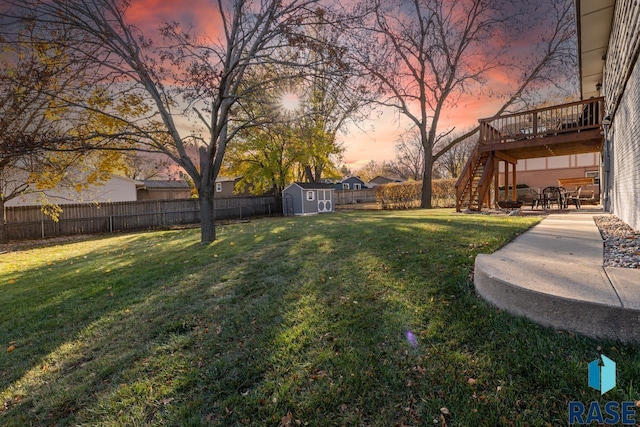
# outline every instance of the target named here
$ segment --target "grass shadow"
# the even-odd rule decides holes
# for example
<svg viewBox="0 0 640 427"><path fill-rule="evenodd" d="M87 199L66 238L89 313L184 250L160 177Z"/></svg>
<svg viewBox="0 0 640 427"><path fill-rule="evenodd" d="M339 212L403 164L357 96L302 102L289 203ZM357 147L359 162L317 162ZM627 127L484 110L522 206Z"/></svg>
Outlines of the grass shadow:
<svg viewBox="0 0 640 427"><path fill-rule="evenodd" d="M12 258L12 263L36 266L40 270L11 268L0 276L15 281L3 290L9 297L1 302L0 336L16 336L16 350L0 355L0 390L5 409L0 406L0 422L9 425L36 424L275 425L300 422L310 425L419 425L444 420L450 425L537 425L539 421L564 421L567 399L591 398L583 378L584 362L596 356L598 346L619 363L621 384L613 399L638 395L634 384L636 348L560 334L501 313L478 299L468 278L476 253L493 251L532 224L536 220L456 215L441 211L358 212L297 218L267 219L220 228L218 241L206 248L196 244L197 230L162 232L125 236L66 247L66 258L37 260L37 256L56 258L56 251L29 254L27 258ZM416 340L406 339L409 330Z"/></svg>

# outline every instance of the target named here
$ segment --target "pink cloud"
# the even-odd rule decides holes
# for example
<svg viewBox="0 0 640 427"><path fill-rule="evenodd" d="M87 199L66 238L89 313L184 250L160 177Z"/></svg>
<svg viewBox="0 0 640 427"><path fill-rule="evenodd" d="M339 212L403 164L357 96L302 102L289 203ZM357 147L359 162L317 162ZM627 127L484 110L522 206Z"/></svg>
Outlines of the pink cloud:
<svg viewBox="0 0 640 427"><path fill-rule="evenodd" d="M126 15L130 22L139 27L145 35L153 37L156 33L158 28L165 22L177 22L181 24L185 30L189 29L193 29L196 34L206 33L213 38L217 37L220 32L221 26L221 21L217 6L208 0L193 0L184 3L162 0L140 0L131 3Z"/></svg>
<svg viewBox="0 0 640 427"><path fill-rule="evenodd" d="M193 28L195 33L206 33L213 39L217 38L221 30L221 20L215 3L208 0L194 0L187 2L179 2L167 0L139 0L132 2L126 16L149 37L156 37L158 28L166 21L177 21L187 28ZM372 115L370 120L360 126L374 129L364 132L352 126L348 134L339 138L345 145L344 162L353 169L357 169L371 160L381 161L394 159L394 146L399 137L409 125L408 120L403 118L399 124L395 115L390 111L386 111L382 116ZM505 101L505 97L517 86L517 73L503 69L494 69L485 74L486 82L483 92L479 86L476 93L462 95L456 105L443 112L440 128L444 130L452 127L461 130L477 125L478 119L492 116ZM547 30L542 19L537 18L536 22L528 32L517 37L504 31L496 31L485 47L490 51L504 45L509 45L509 54L514 64L521 59L530 57L535 48L535 44ZM482 52L475 52L479 59ZM489 91L495 96L489 98Z"/></svg>

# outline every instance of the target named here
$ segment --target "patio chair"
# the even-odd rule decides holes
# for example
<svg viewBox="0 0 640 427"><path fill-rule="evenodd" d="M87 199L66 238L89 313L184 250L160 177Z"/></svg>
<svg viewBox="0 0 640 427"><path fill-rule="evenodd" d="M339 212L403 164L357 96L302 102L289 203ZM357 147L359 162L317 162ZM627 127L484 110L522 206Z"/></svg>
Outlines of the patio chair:
<svg viewBox="0 0 640 427"><path fill-rule="evenodd" d="M575 191L568 192L565 197L566 197L566 203L571 202L575 205L576 209L580 209L581 205L580 204L580 196L582 188L582 186L578 186Z"/></svg>
<svg viewBox="0 0 640 427"><path fill-rule="evenodd" d="M558 210L562 208L563 202L560 190L558 187L547 187L543 189L542 195L543 209L549 209L554 202L558 206Z"/></svg>
<svg viewBox="0 0 640 427"><path fill-rule="evenodd" d="M532 189L530 189L530 194L532 198L531 203L531 208L533 209L539 207L543 207L543 198L542 194Z"/></svg>

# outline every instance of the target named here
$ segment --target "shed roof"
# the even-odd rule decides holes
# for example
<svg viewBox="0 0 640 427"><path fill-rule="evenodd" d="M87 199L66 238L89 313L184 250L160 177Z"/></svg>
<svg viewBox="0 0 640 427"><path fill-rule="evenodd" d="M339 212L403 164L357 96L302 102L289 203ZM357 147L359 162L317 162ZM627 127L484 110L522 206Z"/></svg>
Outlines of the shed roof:
<svg viewBox="0 0 640 427"><path fill-rule="evenodd" d="M310 183L296 182L292 184L297 185L303 189L311 190L312 189L325 189L330 190L334 189L334 184L318 183Z"/></svg>

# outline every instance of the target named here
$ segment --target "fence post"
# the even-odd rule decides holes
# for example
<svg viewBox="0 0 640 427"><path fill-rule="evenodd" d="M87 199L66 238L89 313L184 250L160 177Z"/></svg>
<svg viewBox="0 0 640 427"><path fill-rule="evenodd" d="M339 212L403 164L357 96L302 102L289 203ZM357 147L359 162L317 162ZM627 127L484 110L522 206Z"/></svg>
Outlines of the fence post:
<svg viewBox="0 0 640 427"><path fill-rule="evenodd" d="M160 213L160 222L159 226L164 227L165 225L165 214L164 205L161 205L160 200L156 201L156 211Z"/></svg>
<svg viewBox="0 0 640 427"><path fill-rule="evenodd" d="M112 233L113 233L113 215L110 215L109 218L109 232Z"/></svg>

